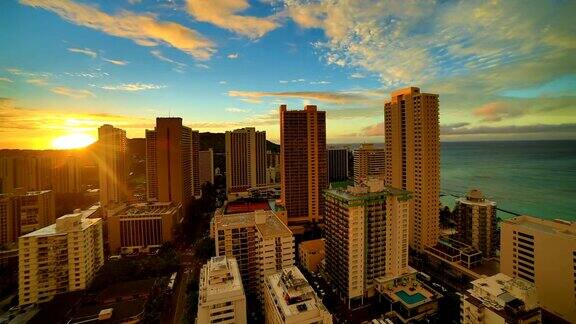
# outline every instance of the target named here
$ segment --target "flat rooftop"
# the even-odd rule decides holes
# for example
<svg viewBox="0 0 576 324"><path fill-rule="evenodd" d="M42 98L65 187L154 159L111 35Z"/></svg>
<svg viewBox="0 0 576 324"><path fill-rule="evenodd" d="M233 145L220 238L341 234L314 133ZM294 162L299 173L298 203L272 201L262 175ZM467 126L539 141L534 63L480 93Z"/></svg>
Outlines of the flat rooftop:
<svg viewBox="0 0 576 324"><path fill-rule="evenodd" d="M241 277L236 259L223 256L218 256L216 257L212 257L202 269L201 280L199 289L201 294L200 297L202 302L206 302L223 294L230 295L244 295L244 292Z"/></svg>
<svg viewBox="0 0 576 324"><path fill-rule="evenodd" d="M325 194L348 201L358 201L370 199L375 198L380 198L388 196L396 196L403 200L406 200L411 198L410 192L405 190L395 188L388 186L384 186L383 190L375 192L371 192L355 193L351 192L347 189L331 189L325 190Z"/></svg>
<svg viewBox="0 0 576 324"><path fill-rule="evenodd" d="M543 219L526 215L511 218L504 221L503 223L508 223L518 225L532 230L549 234L554 234L563 235L567 236L572 239L576 239L576 222L557 219L551 220Z"/></svg>
<svg viewBox="0 0 576 324"><path fill-rule="evenodd" d="M64 231L60 232L56 230L56 224L52 224L50 225L32 232L20 237L39 237L57 235L62 235L68 233ZM90 218L82 217L81 225L81 229L84 230L102 220L99 218ZM66 218L75 217L83 213L78 213L76 214L70 214L62 216L58 219Z"/></svg>
<svg viewBox="0 0 576 324"><path fill-rule="evenodd" d="M238 199L238 200L226 203L224 210L224 214L226 215L244 213L253 212L259 210L271 210L271 207L269 201L265 199Z"/></svg>
<svg viewBox="0 0 576 324"><path fill-rule="evenodd" d="M181 206L181 204L176 205L170 202L156 202L152 203L139 203L130 205L116 215L119 217L140 217L153 216L168 215L176 213Z"/></svg>
<svg viewBox="0 0 576 324"><path fill-rule="evenodd" d="M263 237L275 236L273 237L282 236L292 236L292 233L289 229L276 215L273 211L269 210L268 210L234 214L228 214L224 215L220 214L215 215L214 224L218 230L219 229L249 227L255 227ZM257 213L262 213L260 217L256 217Z"/></svg>
<svg viewBox="0 0 576 324"><path fill-rule="evenodd" d="M325 243L324 239L317 239L313 240L301 241L298 247L301 250L312 251L323 250L325 247Z"/></svg>
<svg viewBox="0 0 576 324"><path fill-rule="evenodd" d="M273 236L274 237L285 237L289 236L290 237L293 235L289 228L272 212L267 212L266 218L265 222L261 223L256 222L256 227L260 233L264 238Z"/></svg>

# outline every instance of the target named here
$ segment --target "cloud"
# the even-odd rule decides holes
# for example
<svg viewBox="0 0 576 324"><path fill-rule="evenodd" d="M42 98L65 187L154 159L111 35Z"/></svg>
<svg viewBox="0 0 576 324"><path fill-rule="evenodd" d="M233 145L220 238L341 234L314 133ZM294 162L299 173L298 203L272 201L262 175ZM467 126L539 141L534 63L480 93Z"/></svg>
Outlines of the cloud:
<svg viewBox="0 0 576 324"><path fill-rule="evenodd" d="M331 82L329 81L322 80L320 81L311 81L310 84L313 85L327 84L331 84Z"/></svg>
<svg viewBox="0 0 576 324"><path fill-rule="evenodd" d="M563 124L546 124L524 125L493 126L485 126L467 127L467 125L447 125L441 126L441 135L473 135L496 134L519 134L542 133L576 133L576 123L567 123Z"/></svg>
<svg viewBox="0 0 576 324"><path fill-rule="evenodd" d="M5 77L0 77L0 82L14 83L12 82L14 81L10 79Z"/></svg>
<svg viewBox="0 0 576 324"><path fill-rule="evenodd" d="M524 110L508 106L506 103L500 102L491 102L487 104L477 108L473 110L473 114L478 117L482 117L482 121L489 122L496 122L500 121L504 119L512 118L521 116L527 112L525 108Z"/></svg>
<svg viewBox="0 0 576 324"><path fill-rule="evenodd" d="M123 66L129 64L129 62L128 61L120 60L116 60L105 58L103 58L101 59L107 62L111 63L115 65L119 65Z"/></svg>
<svg viewBox="0 0 576 324"><path fill-rule="evenodd" d="M115 15L110 15L93 6L82 4L69 0L19 0L22 4L45 9L53 12L69 22L101 31L113 36L121 37L130 39L142 46L157 46L161 44L169 45L200 60L208 60L215 51L215 44L197 32L177 23L157 20L156 16L148 14L138 14L128 11L122 11Z"/></svg>
<svg viewBox="0 0 576 324"><path fill-rule="evenodd" d="M361 73L354 73L349 76L354 79L358 79L365 78L365 75Z"/></svg>
<svg viewBox="0 0 576 324"><path fill-rule="evenodd" d="M92 97L96 97L93 93L87 90L79 89L74 89L61 86L59 86L51 89L52 92L58 94L72 98L77 99L82 99Z"/></svg>
<svg viewBox="0 0 576 324"><path fill-rule="evenodd" d="M237 59L239 57L238 53L232 53L226 56L230 59Z"/></svg>
<svg viewBox="0 0 576 324"><path fill-rule="evenodd" d="M354 102L358 102L366 100L366 97L360 94L355 93L335 92L314 92L310 91L292 92L267 92L245 91L235 91L233 90L228 92L228 95L232 97L241 97L247 101L256 103L261 101L261 99L265 97L284 98L289 98L315 100L329 103L342 104Z"/></svg>
<svg viewBox="0 0 576 324"><path fill-rule="evenodd" d="M245 113L251 111L248 109L243 109L234 107L230 107L225 109L226 112L237 113Z"/></svg>
<svg viewBox="0 0 576 324"><path fill-rule="evenodd" d="M139 83L123 83L123 84L112 86L110 85L101 87L102 89L114 91L127 91L131 92L147 90L153 90L166 88L166 86L164 85L147 84Z"/></svg>
<svg viewBox="0 0 576 324"><path fill-rule="evenodd" d="M187 8L189 13L198 21L210 23L217 26L234 32L241 35L254 39L259 38L279 26L274 17L263 17L245 16L237 14L249 9L249 4L247 0L212 0L208 1L200 0L187 0Z"/></svg>
<svg viewBox="0 0 576 324"><path fill-rule="evenodd" d="M383 136L384 134L384 122L382 122L366 127L362 129L361 134L364 136Z"/></svg>
<svg viewBox="0 0 576 324"><path fill-rule="evenodd" d="M195 66L202 69L210 69L210 66L206 64L200 63L196 63Z"/></svg>
<svg viewBox="0 0 576 324"><path fill-rule="evenodd" d="M185 63L182 63L171 59L163 55L161 51L159 50L151 50L150 53L154 56L162 61L170 63L175 65L180 68L183 68L187 66Z"/></svg>
<svg viewBox="0 0 576 324"><path fill-rule="evenodd" d="M220 83L219 84L223 85L227 84L227 81L223 80L222 80L218 82Z"/></svg>
<svg viewBox="0 0 576 324"><path fill-rule="evenodd" d="M68 48L68 51L76 53L78 53L94 58L95 58L99 55L96 52L88 48Z"/></svg>
<svg viewBox="0 0 576 324"><path fill-rule="evenodd" d="M40 78L36 78L38 79L30 79L26 80L27 83L36 85L41 86L46 85L48 84L48 80Z"/></svg>

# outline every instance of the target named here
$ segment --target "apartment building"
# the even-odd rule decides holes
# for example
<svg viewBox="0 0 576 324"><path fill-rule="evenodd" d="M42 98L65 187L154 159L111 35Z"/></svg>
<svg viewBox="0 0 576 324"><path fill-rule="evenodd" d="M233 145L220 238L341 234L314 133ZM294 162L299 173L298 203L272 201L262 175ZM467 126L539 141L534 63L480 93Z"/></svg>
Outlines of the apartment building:
<svg viewBox="0 0 576 324"><path fill-rule="evenodd" d="M414 197L410 207L410 247L418 251L423 251L426 246L435 246L439 236L440 153L439 110L439 99L437 94L421 93L419 88L412 87L392 92L390 101L385 103L385 180L387 185L412 192Z"/></svg>
<svg viewBox="0 0 576 324"><path fill-rule="evenodd" d="M461 324L528 323L535 324L542 323L538 297L534 284L520 278L513 278L501 273L499 273L490 277L482 278L472 281L472 288L467 290L461 297Z"/></svg>
<svg viewBox="0 0 576 324"><path fill-rule="evenodd" d="M226 214L226 205L221 209L217 210L211 223L216 245L216 255L236 258L247 296L252 297L261 297L261 288L265 275L275 272L283 268L294 264L294 239L292 233L288 228L276 215L272 210L259 210L230 214Z"/></svg>
<svg viewBox="0 0 576 324"><path fill-rule="evenodd" d="M181 221L183 217L182 210L182 206L180 203L160 202L152 202L150 203L140 203L130 205L108 216L107 221L108 237L109 249L112 254L124 254L145 253L152 252L166 242L173 241L176 233L176 227Z"/></svg>
<svg viewBox="0 0 576 324"><path fill-rule="evenodd" d="M306 105L303 110L287 110L287 105L280 105L281 157L281 202L285 207L287 215L288 224L294 233L304 233L306 225L315 222L321 222L324 214L324 205L322 191L328 187L328 175L326 145L326 112L318 110L315 105Z"/></svg>
<svg viewBox="0 0 576 324"><path fill-rule="evenodd" d="M569 322L576 322L576 222L542 219L530 216L518 216L501 222L500 271L508 276L521 278L535 285L539 300L542 307L553 314L562 318Z"/></svg>
<svg viewBox="0 0 576 324"><path fill-rule="evenodd" d="M214 184L214 166L213 151L210 147L210 149L203 151L199 151L199 183L200 187L206 183Z"/></svg>
<svg viewBox="0 0 576 324"><path fill-rule="evenodd" d="M226 131L225 136L226 168L226 182L227 192L229 199L234 199L237 197L247 196L248 189L266 185L266 132L262 131L256 131L255 128L249 127L230 131Z"/></svg>
<svg viewBox="0 0 576 324"><path fill-rule="evenodd" d="M330 189L325 192L326 206L325 225L325 265L329 275L340 294L350 304L363 301L365 297L369 297L375 295L375 278L394 278L408 273L408 230L409 208L411 194L406 191L389 187L385 187L382 179L369 179L367 182L344 189Z"/></svg>
<svg viewBox="0 0 576 324"><path fill-rule="evenodd" d="M484 258L490 258L496 255L496 252L499 248L496 211L496 203L486 198L481 191L474 189L469 191L466 196L456 200L455 211L455 219L457 223L457 239L461 242L469 245L482 252Z"/></svg>
<svg viewBox="0 0 576 324"><path fill-rule="evenodd" d="M265 279L264 290L265 322L269 324L289 324L293 323L304 324L332 324L332 316L324 306L321 299L316 294L299 269L295 266L291 266L282 269L275 273L267 275Z"/></svg>
<svg viewBox="0 0 576 324"><path fill-rule="evenodd" d="M86 289L91 283L97 271L104 264L103 245L102 222L101 218L88 218L84 211L66 215L57 219L56 223L20 237L19 242L19 302L21 306L49 301L57 294Z"/></svg>
<svg viewBox="0 0 576 324"><path fill-rule="evenodd" d="M247 323L246 299L238 266L235 258L224 256L217 256L210 259L202 268L200 272L198 309L196 321L197 324L222 323L228 323L243 324Z"/></svg>
<svg viewBox="0 0 576 324"><path fill-rule="evenodd" d="M328 155L327 159L328 163L328 169L329 181L332 182L344 181L348 179L348 149L327 149Z"/></svg>
<svg viewBox="0 0 576 324"><path fill-rule="evenodd" d="M385 158L384 149L380 148L376 148L374 144L369 143L361 144L360 148L353 151L354 161L353 170L355 183L360 183L366 180L366 179L375 177L377 178L384 179L385 169Z"/></svg>

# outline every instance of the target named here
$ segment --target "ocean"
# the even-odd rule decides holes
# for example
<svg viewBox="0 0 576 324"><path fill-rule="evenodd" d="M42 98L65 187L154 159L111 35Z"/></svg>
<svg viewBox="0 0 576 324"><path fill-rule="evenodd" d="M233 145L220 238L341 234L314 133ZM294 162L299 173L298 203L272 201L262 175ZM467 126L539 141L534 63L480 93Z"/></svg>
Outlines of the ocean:
<svg viewBox="0 0 576 324"><path fill-rule="evenodd" d="M557 218L576 221L576 141L501 141L487 142L441 142L441 192L446 195L441 198L443 204L453 207L455 198L449 195L461 196L473 188L479 189L489 198L495 201L499 208L521 214L525 214L547 219ZM504 219L514 216L499 210L498 216ZM345 145L351 148L355 148L360 145Z"/></svg>

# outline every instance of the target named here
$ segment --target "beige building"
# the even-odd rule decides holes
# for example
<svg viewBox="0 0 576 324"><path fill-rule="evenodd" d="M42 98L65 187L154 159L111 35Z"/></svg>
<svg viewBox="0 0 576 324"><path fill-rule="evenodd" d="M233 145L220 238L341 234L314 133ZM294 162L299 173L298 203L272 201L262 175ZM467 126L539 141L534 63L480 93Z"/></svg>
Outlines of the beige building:
<svg viewBox="0 0 576 324"><path fill-rule="evenodd" d="M270 210L260 210L231 214L225 214L226 206L216 211L211 225L215 240L216 256L236 257L244 285L247 296L260 297L261 287L265 275L275 272L283 268L294 264L294 237L286 225Z"/></svg>
<svg viewBox="0 0 576 324"><path fill-rule="evenodd" d="M454 213L457 224L457 237L460 242L467 244L482 252L484 258L490 258L496 255L496 252L499 248L496 212L496 203L487 199L479 190L473 189L464 197L457 199Z"/></svg>
<svg viewBox="0 0 576 324"><path fill-rule="evenodd" d="M82 192L82 164L79 157L71 155L69 156L56 158L53 163L52 176L53 181L52 188L55 193L78 193Z"/></svg>
<svg viewBox="0 0 576 324"><path fill-rule="evenodd" d="M501 222L500 271L508 276L521 278L535 284L541 307L548 311L570 322L576 322L576 222L571 222L560 220L547 220L529 216L519 216Z"/></svg>
<svg viewBox="0 0 576 324"><path fill-rule="evenodd" d="M192 178L193 174L192 161L193 132L190 128L183 126L181 118L156 118L156 126L154 130L146 130L146 166L147 190L148 200L152 201L181 203L185 211L194 194Z"/></svg>
<svg viewBox="0 0 576 324"><path fill-rule="evenodd" d="M467 290L467 292L461 296L461 324L495 324L518 323L528 323L535 324L542 323L540 308L538 302L538 296L534 284L519 278L513 278L501 273L495 275L475 280L471 282L472 288Z"/></svg>
<svg viewBox="0 0 576 324"><path fill-rule="evenodd" d="M214 166L213 155L213 151L211 148L207 150L199 152L199 182L200 188L204 183L209 183L214 184Z"/></svg>
<svg viewBox="0 0 576 324"><path fill-rule="evenodd" d="M7 245L16 242L20 233L18 217L18 211L17 207L18 205L11 195L0 194L0 245Z"/></svg>
<svg viewBox="0 0 576 324"><path fill-rule="evenodd" d="M318 110L315 105L306 105L303 110L288 111L286 105L280 105L280 116L281 154L280 160L281 168L281 202L285 207L287 215L288 224L294 233L303 233L307 225L313 222L321 222L324 214L324 204L322 191L328 187L328 176L326 142L326 113Z"/></svg>
<svg viewBox="0 0 576 324"><path fill-rule="evenodd" d="M225 139L226 169L226 182L227 192L229 199L233 199L237 197L247 196L248 189L266 185L266 133L263 131L257 131L253 128L249 127L225 132Z"/></svg>
<svg viewBox="0 0 576 324"><path fill-rule="evenodd" d="M419 88L412 87L392 92L390 101L385 103L385 179L387 185L412 192L414 196L410 208L410 247L421 252L426 246L434 246L439 236L440 151L439 132L439 109L438 94L421 93Z"/></svg>
<svg viewBox="0 0 576 324"><path fill-rule="evenodd" d="M17 217L16 221L19 226L19 235L31 232L54 223L56 219L55 204L55 199L54 192L50 190L45 190L41 191L34 191L23 193L17 192L13 198L15 202L17 210Z"/></svg>
<svg viewBox="0 0 576 324"><path fill-rule="evenodd" d="M300 271L296 266L289 266L277 272L266 276L264 286L265 324L287 324L291 323L298 324L332 324L332 316L325 307L310 285Z"/></svg>
<svg viewBox="0 0 576 324"><path fill-rule="evenodd" d="M26 305L45 302L51 300L55 295L73 291L86 289L91 283L96 273L104 263L102 225L102 220L98 218L88 218L82 212L62 216L57 219L56 223L20 237L19 242L19 305Z"/></svg>
<svg viewBox="0 0 576 324"><path fill-rule="evenodd" d="M345 190L335 189L325 191L326 211L324 226L326 242L325 247L325 266L332 281L342 297L347 300L349 304L363 302L364 298L374 296L376 287L375 278L394 278L408 273L408 234L409 210L411 195L406 191L384 186L381 179L370 179L364 184L350 186Z"/></svg>
<svg viewBox="0 0 576 324"><path fill-rule="evenodd" d="M182 219L182 204L176 203L150 202L152 203L144 203L132 204L117 212L107 216L108 239L109 247L111 254L122 254L145 253L151 252L159 247L166 242L174 240L176 225L180 223Z"/></svg>
<svg viewBox="0 0 576 324"><path fill-rule="evenodd" d="M99 185L100 203L104 208L110 204L126 202L128 198L127 177L128 173L127 156L127 144L126 133L123 129L116 128L111 125L104 125L98 128L97 157L99 176Z"/></svg>
<svg viewBox="0 0 576 324"><path fill-rule="evenodd" d="M315 240L310 240L301 242L298 246L298 255L299 261L301 266L309 272L318 272L318 268L325 256L325 239L317 239Z"/></svg>
<svg viewBox="0 0 576 324"><path fill-rule="evenodd" d="M222 323L229 323L242 324L247 323L246 299L238 266L235 257L217 256L210 259L202 268L200 272L198 309L196 321L197 324Z"/></svg>
<svg viewBox="0 0 576 324"><path fill-rule="evenodd" d="M385 158L384 149L374 147L375 144L365 143L360 146L360 148L353 151L354 159L354 182L359 183L373 177L384 179L385 171Z"/></svg>

